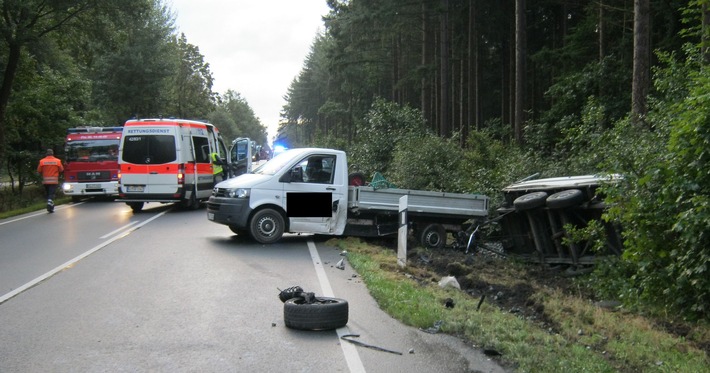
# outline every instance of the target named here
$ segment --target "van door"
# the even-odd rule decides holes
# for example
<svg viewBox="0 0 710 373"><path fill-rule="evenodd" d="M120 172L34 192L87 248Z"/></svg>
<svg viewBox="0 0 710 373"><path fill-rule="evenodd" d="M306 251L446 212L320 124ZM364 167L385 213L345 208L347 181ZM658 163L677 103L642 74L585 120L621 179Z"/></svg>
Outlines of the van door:
<svg viewBox="0 0 710 373"><path fill-rule="evenodd" d="M307 157L296 164L287 175L288 183L284 185L282 198L289 220L291 232L326 234L339 234L336 229L339 216L345 213L343 206L346 196L346 186L335 183L336 167L336 155L330 154L315 154Z"/></svg>
<svg viewBox="0 0 710 373"><path fill-rule="evenodd" d="M121 183L124 193L132 195L173 196L178 190L178 182L177 178L178 170L176 146L176 138L174 134L149 134L139 130L133 134L129 131L124 135L120 153Z"/></svg>
<svg viewBox="0 0 710 373"><path fill-rule="evenodd" d="M248 138L237 138L232 142L231 153L232 169L234 177L246 173L251 173L252 169L252 150L251 145L252 141Z"/></svg>
<svg viewBox="0 0 710 373"><path fill-rule="evenodd" d="M194 163L190 163L186 164L185 179L186 188L191 192L196 190L196 195L197 199L207 199L211 195L214 184L214 178L212 164L210 156L211 150L208 138L203 136L195 136L191 136L192 142L192 147L194 151Z"/></svg>

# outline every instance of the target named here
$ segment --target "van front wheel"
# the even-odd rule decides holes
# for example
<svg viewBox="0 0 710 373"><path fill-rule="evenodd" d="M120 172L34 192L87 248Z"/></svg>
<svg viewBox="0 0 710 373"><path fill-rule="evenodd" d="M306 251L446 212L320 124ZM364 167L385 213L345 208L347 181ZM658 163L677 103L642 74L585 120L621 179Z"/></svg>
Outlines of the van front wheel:
<svg viewBox="0 0 710 373"><path fill-rule="evenodd" d="M273 209L267 208L260 210L253 215L250 222L250 235L258 242L264 244L270 244L279 240L282 236L284 232L284 219L282 215Z"/></svg>

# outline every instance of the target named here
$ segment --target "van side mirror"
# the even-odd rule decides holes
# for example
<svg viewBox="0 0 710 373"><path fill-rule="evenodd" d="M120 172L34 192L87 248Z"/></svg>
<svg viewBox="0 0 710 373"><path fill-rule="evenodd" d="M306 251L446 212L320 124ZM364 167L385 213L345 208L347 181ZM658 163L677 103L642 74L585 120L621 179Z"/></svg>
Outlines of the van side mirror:
<svg viewBox="0 0 710 373"><path fill-rule="evenodd" d="M300 166L296 166L282 176L279 180L281 182L303 182L303 171L301 167Z"/></svg>

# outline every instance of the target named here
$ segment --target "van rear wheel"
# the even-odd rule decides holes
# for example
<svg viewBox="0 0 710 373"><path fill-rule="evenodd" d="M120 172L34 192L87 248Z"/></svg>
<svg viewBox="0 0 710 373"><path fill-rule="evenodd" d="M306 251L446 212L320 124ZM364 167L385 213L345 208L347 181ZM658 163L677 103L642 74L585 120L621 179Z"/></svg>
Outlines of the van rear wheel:
<svg viewBox="0 0 710 373"><path fill-rule="evenodd" d="M266 208L256 212L251 218L249 226L250 235L258 242L264 244L270 244L279 240L283 236L285 223L283 216L275 210L270 208Z"/></svg>
<svg viewBox="0 0 710 373"><path fill-rule="evenodd" d="M190 210L197 210L200 206L200 202L197 200L195 191L193 191L189 194L191 194L190 198L181 201L181 206L183 209Z"/></svg>
<svg viewBox="0 0 710 373"><path fill-rule="evenodd" d="M137 213L142 211L144 204L143 202L127 202L126 204L131 208L134 213Z"/></svg>

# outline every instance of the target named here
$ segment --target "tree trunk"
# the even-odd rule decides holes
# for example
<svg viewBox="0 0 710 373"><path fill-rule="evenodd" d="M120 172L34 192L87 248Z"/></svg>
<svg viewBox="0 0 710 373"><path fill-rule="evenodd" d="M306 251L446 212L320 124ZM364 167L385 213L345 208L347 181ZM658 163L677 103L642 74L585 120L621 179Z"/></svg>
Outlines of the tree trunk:
<svg viewBox="0 0 710 373"><path fill-rule="evenodd" d="M646 127L647 103L647 97L650 85L650 47L649 39L650 7L649 0L634 0L634 44L633 61L632 94L632 122L639 126Z"/></svg>
<svg viewBox="0 0 710 373"><path fill-rule="evenodd" d="M440 74L439 123L439 135L443 137L450 137L451 133L451 127L449 110L451 106L449 101L450 89L450 59L449 54L450 48L449 25L449 0L441 0L443 12L441 16L440 35Z"/></svg>
<svg viewBox="0 0 710 373"><path fill-rule="evenodd" d="M421 66L427 71L429 71L430 63L429 57L430 49L429 45L430 41L428 15L426 4L426 0L422 0L421 5L421 17L422 23L421 27L422 31L421 36ZM421 81L421 108L423 116L430 126L433 124L433 118L431 114L431 80L428 74L423 74Z"/></svg>
<svg viewBox="0 0 710 373"><path fill-rule="evenodd" d="M701 40L702 40L701 45L702 60L704 65L710 63L710 7L705 1L702 5L702 26L701 31L702 35Z"/></svg>
<svg viewBox="0 0 710 373"><path fill-rule="evenodd" d="M515 107L514 130L514 136L515 140L518 144L522 144L523 140L524 107L525 103L525 76L526 66L525 62L526 54L526 33L525 10L525 0L516 0L516 27L515 38L516 42L515 51L515 59L516 65L515 70Z"/></svg>
<svg viewBox="0 0 710 373"><path fill-rule="evenodd" d="M6 67L4 73L2 84L0 86L0 159L4 159L6 153L5 124L6 113L12 90L12 86L14 81L19 64L21 55L21 48L20 44L14 42L10 42Z"/></svg>

